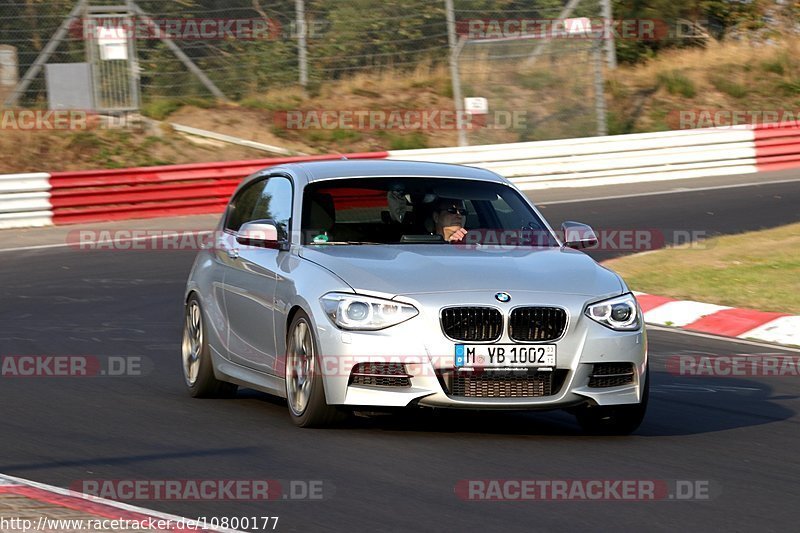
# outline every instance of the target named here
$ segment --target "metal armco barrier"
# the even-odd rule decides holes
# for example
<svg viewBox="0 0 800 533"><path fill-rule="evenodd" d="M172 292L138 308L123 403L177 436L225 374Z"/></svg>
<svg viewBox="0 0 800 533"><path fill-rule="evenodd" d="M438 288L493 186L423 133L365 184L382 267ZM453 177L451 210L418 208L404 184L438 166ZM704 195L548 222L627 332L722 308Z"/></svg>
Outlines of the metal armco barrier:
<svg viewBox="0 0 800 533"><path fill-rule="evenodd" d="M757 172L757 153L752 129L732 128L726 129L686 130L651 133L460 148L430 149L390 152L389 159L438 161L480 166L497 172L512 180L520 189L527 190L560 187L580 187L751 173Z"/></svg>
<svg viewBox="0 0 800 533"><path fill-rule="evenodd" d="M52 224L52 207L49 200L50 196L50 175L46 173L29 173L23 174L0 175L0 229L23 227L47 226Z"/></svg>
<svg viewBox="0 0 800 533"><path fill-rule="evenodd" d="M446 148L349 154L348 159L383 159L433 161L480 166L503 174L524 190L566 187L580 187L743 174L800 167L800 127L785 125L689 130L457 148ZM0 175L0 228L39 226L220 212L241 179L262 168L290 162L339 159L340 155L265 158L257 160L96 171Z"/></svg>
<svg viewBox="0 0 800 533"><path fill-rule="evenodd" d="M755 145L758 171L767 171L782 170L800 167L800 128L791 126L771 128L762 128L755 130Z"/></svg>

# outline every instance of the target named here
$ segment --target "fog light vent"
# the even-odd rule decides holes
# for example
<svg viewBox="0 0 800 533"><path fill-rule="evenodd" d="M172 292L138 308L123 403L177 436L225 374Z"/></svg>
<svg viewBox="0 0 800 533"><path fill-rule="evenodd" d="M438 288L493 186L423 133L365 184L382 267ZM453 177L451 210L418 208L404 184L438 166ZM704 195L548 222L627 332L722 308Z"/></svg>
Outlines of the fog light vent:
<svg viewBox="0 0 800 533"><path fill-rule="evenodd" d="M410 375L406 372L405 365L401 363L388 363L371 362L367 363L360 363L354 366L351 372L349 385L360 385L384 387L410 387Z"/></svg>
<svg viewBox="0 0 800 533"><path fill-rule="evenodd" d="M603 363L601 364L594 364L592 374L589 380L588 386L594 388L617 387L634 383L634 369L632 363Z"/></svg>

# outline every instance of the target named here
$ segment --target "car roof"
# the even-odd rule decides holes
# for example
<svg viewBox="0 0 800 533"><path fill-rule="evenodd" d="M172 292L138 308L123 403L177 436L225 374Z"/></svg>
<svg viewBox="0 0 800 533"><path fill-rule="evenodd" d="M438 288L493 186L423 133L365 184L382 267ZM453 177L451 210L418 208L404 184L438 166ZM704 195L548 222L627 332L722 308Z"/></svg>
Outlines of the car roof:
<svg viewBox="0 0 800 533"><path fill-rule="evenodd" d="M343 160L305 162L288 164L270 168L270 173L283 171L291 174L298 178L305 176L308 182L335 178L378 177L436 177L472 179L502 183L508 183L506 179L488 170L479 168L460 165L428 162L383 160Z"/></svg>

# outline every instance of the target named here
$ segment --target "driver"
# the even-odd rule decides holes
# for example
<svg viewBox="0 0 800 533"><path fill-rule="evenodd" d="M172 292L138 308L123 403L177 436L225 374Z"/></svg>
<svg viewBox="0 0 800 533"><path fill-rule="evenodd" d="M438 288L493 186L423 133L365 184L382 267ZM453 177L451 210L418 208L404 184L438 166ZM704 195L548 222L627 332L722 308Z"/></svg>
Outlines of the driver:
<svg viewBox="0 0 800 533"><path fill-rule="evenodd" d="M468 231L463 227L466 219L467 211L465 204L462 200L443 198L439 198L435 206L432 216L435 228L435 233L441 235L445 241L452 242L462 241L466 236Z"/></svg>

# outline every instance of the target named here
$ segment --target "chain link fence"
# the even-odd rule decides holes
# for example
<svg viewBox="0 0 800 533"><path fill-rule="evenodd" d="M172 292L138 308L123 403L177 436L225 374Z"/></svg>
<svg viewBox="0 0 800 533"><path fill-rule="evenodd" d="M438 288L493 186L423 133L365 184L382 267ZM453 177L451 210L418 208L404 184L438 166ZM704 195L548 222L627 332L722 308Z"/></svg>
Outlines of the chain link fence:
<svg viewBox="0 0 800 533"><path fill-rule="evenodd" d="M563 5L556 5L533 12L527 9L477 10L461 9L458 14L460 40L457 49L457 60L464 96L486 98L486 113L472 118L479 121L478 126L469 130L468 140L470 144L527 141L585 136L605 132L597 130L598 112L596 92L599 88L602 101L604 88L597 69L603 69L602 49L607 43L601 39L587 38L588 31L582 36L571 35L560 25L565 18L600 17L600 3L596 0L583 0L572 11L565 13Z"/></svg>
<svg viewBox="0 0 800 533"><path fill-rule="evenodd" d="M300 32L296 1L232 0L138 0L131 2L116 0L88 0L86 7L113 6L138 8L125 27L135 33L143 98L148 99L193 96L212 96L208 89L158 36L158 29L145 23L145 16L151 19L165 37L179 48L231 100L278 85L299 83L298 36ZM447 36L443 6L419 14L413 8L421 2L403 0L378 8L371 1L347 0L333 10L329 1L304 1L309 78L311 84L334 80L358 71L386 68L401 68L416 64L422 57L441 61L447 58ZM0 44L16 47L20 74L30 68L79 2L75 0L10 0L0 5ZM87 33L84 26L87 11L81 8L47 62L62 63L87 61L86 42L98 37ZM20 98L29 105L44 98L44 77L39 75Z"/></svg>
<svg viewBox="0 0 800 533"><path fill-rule="evenodd" d="M567 32L554 30L565 17L602 17L604 0L454 0L455 41L451 43L445 1L397 0L377 4L374 0L178 0L6 0L0 7L0 45L15 51L19 75L5 74L0 93L7 106L44 107L49 105L45 68L30 76L44 56L47 64L88 63L96 109L123 110L160 101L196 99L237 101L278 88L301 89L312 95L321 87L355 75L410 71L422 63L447 70L448 61L454 59L458 84L451 93L472 98L486 98L486 106L470 117L463 140L472 144L563 138L602 133L603 111L602 76L609 44L601 38L568 38ZM544 27L526 34L515 29L533 20Z"/></svg>

